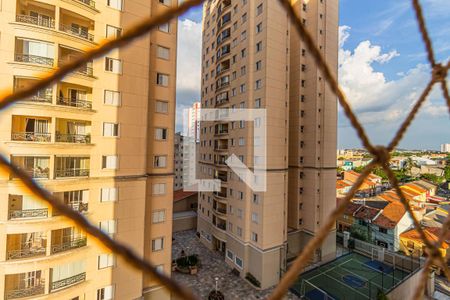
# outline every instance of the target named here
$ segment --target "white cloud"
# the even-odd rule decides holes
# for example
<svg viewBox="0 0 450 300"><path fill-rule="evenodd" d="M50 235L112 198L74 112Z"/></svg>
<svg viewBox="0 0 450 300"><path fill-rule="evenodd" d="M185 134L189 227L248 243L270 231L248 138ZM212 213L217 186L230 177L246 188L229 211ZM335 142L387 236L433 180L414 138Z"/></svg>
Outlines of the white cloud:
<svg viewBox="0 0 450 300"><path fill-rule="evenodd" d="M201 51L202 43L201 30L201 22L197 23L188 19L186 19L178 22L178 50L177 73L177 89L183 91L183 90L196 91L201 90Z"/></svg>
<svg viewBox="0 0 450 300"><path fill-rule="evenodd" d="M374 68L374 63L383 64L392 63L395 57L400 56L396 50L384 53L379 45L374 45L369 41L363 41L359 43L353 51L346 50L342 47L349 36L349 26L342 26L340 29L340 41L343 41L339 51L339 80L342 87L347 96L352 107L357 113L360 119L365 123L390 122L395 122L405 117L412 107L430 78L430 70L428 66L419 64L405 72L398 73L399 78L394 80L388 80L383 72L376 71ZM438 88L435 88L430 96L423 109L422 113L435 117L444 115L447 110L440 105L433 104L438 100L442 101L442 97Z"/></svg>

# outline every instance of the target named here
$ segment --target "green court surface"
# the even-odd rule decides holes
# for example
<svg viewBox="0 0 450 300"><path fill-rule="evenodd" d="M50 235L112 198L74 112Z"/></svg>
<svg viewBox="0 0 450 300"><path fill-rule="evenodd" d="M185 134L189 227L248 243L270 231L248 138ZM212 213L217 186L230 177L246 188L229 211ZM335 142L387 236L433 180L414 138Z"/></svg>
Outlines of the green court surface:
<svg viewBox="0 0 450 300"><path fill-rule="evenodd" d="M314 300L337 299L335 300L377 299L377 294L381 291L387 292L409 274L394 267L377 261L372 261L371 258L355 253L351 253L326 264L302 274L291 289L294 293L307 299Z"/></svg>

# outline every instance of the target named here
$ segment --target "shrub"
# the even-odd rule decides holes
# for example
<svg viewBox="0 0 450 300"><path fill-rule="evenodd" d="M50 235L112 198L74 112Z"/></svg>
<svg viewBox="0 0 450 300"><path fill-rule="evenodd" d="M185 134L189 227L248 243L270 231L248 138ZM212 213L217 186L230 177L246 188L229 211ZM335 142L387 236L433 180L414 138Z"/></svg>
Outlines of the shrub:
<svg viewBox="0 0 450 300"><path fill-rule="evenodd" d="M194 255L187 256L185 257L181 257L176 260L177 267L180 268L187 268L195 266L197 266L199 262L198 255L194 254Z"/></svg>

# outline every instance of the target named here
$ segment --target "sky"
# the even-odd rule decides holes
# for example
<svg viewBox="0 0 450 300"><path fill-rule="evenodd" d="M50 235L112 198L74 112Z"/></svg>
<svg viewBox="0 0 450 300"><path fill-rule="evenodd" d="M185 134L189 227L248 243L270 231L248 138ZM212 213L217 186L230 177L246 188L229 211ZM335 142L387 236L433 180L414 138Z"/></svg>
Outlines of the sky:
<svg viewBox="0 0 450 300"><path fill-rule="evenodd" d="M430 78L430 69L410 0L393 1L389 0L340 0L339 33L339 82L350 103L374 144L387 144L418 98ZM180 18L179 25L177 87L177 130L181 129L181 111L200 99L201 77L201 8L194 8ZM414 149L439 149L441 143L450 143L450 119L439 85L433 90L400 144L399 148ZM447 62L450 56L450 0L421 0L427 25L438 61ZM338 125L338 149L361 147L358 137L339 106ZM450 86L450 75L447 79Z"/></svg>

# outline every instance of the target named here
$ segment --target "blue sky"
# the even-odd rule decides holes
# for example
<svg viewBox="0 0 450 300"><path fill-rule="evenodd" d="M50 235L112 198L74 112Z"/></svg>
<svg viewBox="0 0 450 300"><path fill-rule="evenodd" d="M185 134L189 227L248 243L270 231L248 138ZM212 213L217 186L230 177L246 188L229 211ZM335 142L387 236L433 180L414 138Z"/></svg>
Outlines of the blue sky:
<svg viewBox="0 0 450 300"><path fill-rule="evenodd" d="M341 44L340 53L339 80L358 116L375 144L387 144L430 77L430 70L426 59L426 55L412 8L410 0L393 1L389 0L340 0L340 38ZM177 93L178 112L200 97L200 54L192 56L192 54L201 50L201 8L196 8L181 17L179 24L179 58L178 67L179 87ZM440 89L434 89L427 102L401 143L400 147L414 149L438 149L441 143L450 143L450 121ZM438 60L447 61L450 56L450 0L421 0L426 20ZM347 120L340 110L338 126L338 148L360 147L360 144L353 129L349 126Z"/></svg>

